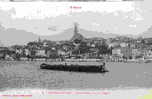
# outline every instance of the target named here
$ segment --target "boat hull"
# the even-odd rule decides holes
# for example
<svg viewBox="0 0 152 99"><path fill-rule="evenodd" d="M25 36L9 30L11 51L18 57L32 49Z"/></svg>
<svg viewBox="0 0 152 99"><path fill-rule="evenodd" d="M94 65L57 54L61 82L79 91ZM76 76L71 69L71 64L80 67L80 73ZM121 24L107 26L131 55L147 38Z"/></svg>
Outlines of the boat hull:
<svg viewBox="0 0 152 99"><path fill-rule="evenodd" d="M105 66L101 65L91 65L87 66L81 65L67 65L57 64L58 65L53 64L55 65L47 64L44 63L40 65L40 68L43 69L60 70L65 71L69 71L84 72L108 72L105 68Z"/></svg>

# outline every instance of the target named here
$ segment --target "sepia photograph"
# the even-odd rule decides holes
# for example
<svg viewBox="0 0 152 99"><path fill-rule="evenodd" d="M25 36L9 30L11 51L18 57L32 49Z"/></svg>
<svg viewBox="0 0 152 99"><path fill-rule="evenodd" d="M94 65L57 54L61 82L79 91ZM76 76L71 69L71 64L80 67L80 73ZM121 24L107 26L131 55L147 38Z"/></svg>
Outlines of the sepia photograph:
<svg viewBox="0 0 152 99"><path fill-rule="evenodd" d="M150 1L145 2L131 2L123 3L125 2L93 3L86 4L82 3L64 3L60 4L54 3L50 4L46 3L35 3L35 5L28 3L0 3L0 91L31 89L63 90L69 89L70 90L105 90L141 89L147 89L152 88L152 24L151 17L152 17ZM135 91L129 93L136 93L141 94ZM151 99L149 98L138 98L141 99Z"/></svg>

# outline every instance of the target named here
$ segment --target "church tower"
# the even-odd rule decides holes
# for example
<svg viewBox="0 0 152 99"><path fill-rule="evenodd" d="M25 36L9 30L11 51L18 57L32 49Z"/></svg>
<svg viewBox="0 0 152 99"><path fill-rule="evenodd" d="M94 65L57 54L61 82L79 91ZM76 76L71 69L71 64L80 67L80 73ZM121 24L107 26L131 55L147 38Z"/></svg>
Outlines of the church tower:
<svg viewBox="0 0 152 99"><path fill-rule="evenodd" d="M40 44L41 42L41 38L39 36L38 41Z"/></svg>
<svg viewBox="0 0 152 99"><path fill-rule="evenodd" d="M78 34L78 23L74 23L74 35L77 34Z"/></svg>
<svg viewBox="0 0 152 99"><path fill-rule="evenodd" d="M74 23L74 35L72 36L71 41L80 40L78 41L83 41L84 39L84 37L79 33L78 28L78 23Z"/></svg>

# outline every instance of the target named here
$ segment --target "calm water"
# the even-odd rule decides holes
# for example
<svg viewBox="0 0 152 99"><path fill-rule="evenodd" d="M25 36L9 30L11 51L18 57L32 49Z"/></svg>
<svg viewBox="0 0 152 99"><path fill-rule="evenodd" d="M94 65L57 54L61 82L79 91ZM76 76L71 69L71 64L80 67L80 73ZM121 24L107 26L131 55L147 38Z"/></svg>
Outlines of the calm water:
<svg viewBox="0 0 152 99"><path fill-rule="evenodd" d="M74 89L95 89L108 88L129 87L133 87L148 88L152 87L152 63L143 64L133 63L107 63L106 66L109 71L109 72L104 74L100 73L90 73L80 72L82 73L76 72L69 72L59 71L45 70L41 70L39 67L40 63L38 62L7 62L1 61L0 64L0 88L1 90L5 89L9 89L18 88L16 89L23 88L36 88L57 89L69 89L67 88Z"/></svg>

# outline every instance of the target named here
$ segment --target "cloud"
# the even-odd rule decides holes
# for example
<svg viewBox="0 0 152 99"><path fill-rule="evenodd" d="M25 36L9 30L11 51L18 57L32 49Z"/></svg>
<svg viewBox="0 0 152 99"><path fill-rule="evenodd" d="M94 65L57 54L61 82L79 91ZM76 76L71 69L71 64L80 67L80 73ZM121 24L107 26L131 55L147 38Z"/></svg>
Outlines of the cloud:
<svg viewBox="0 0 152 99"><path fill-rule="evenodd" d="M132 11L134 8L134 3L132 2L124 3L120 2L116 2L114 3L110 2L106 3L107 2L99 3L93 3L95 2L87 3L69 3L64 2L60 3L54 3L54 2L50 4L51 3L40 2L28 3L24 2L26 3L16 3L12 4L8 3L4 3L1 7L0 6L1 10L10 11L12 9L16 10L15 11L15 13L11 13L12 18L17 18L34 19L42 19L52 17L56 17L62 15L70 15L71 13L82 12L86 12L90 11L90 12L107 13L112 13L117 11L121 11L125 12Z"/></svg>
<svg viewBox="0 0 152 99"><path fill-rule="evenodd" d="M77 21L80 25L80 29L81 28L91 31L95 31L108 33L107 32L107 31L111 33L120 34L137 34L142 32L146 30L152 22L148 21L151 19L152 14L148 13L150 6L148 7L142 4L133 2L110 2L96 3L92 2L88 3L87 4L82 2L80 3L65 3L67 2L56 3L52 2L52 3L37 2L31 3L27 3L23 2L25 3L5 3L0 5L0 22L4 28L13 28L23 30L34 33L38 35L54 35L58 34L67 29L73 27L73 23Z"/></svg>
<svg viewBox="0 0 152 99"><path fill-rule="evenodd" d="M134 24L130 24L129 27L135 28L138 27Z"/></svg>

